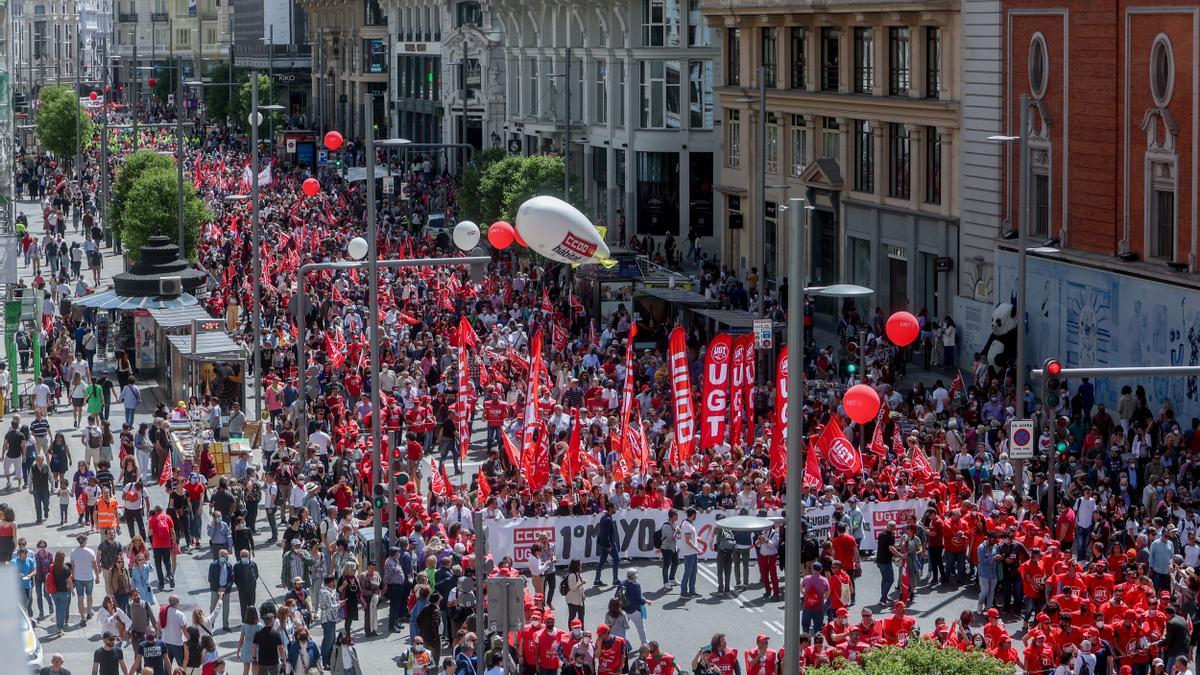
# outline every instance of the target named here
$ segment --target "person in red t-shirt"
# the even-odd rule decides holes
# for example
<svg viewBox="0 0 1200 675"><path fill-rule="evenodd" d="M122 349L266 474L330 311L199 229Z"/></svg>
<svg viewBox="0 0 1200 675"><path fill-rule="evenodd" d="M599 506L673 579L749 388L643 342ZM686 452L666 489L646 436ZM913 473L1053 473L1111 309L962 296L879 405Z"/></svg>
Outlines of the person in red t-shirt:
<svg viewBox="0 0 1200 675"><path fill-rule="evenodd" d="M1042 565L1042 551L1038 548L1032 548L1030 552L1030 559L1020 564L1019 568L1024 598L1023 619L1023 625L1027 630L1031 616L1040 610L1045 600L1045 571Z"/></svg>
<svg viewBox="0 0 1200 675"><path fill-rule="evenodd" d="M483 403L483 414L487 427L486 451L490 452L494 443L498 448L501 444L502 427L509 410L508 404L501 399L498 391L493 388L490 397Z"/></svg>
<svg viewBox="0 0 1200 675"><path fill-rule="evenodd" d="M993 607L987 610L987 622L983 629L983 634L985 642L989 649L995 647L1000 644L1002 640L1009 638L1009 633L1000 620L999 610Z"/></svg>
<svg viewBox="0 0 1200 675"><path fill-rule="evenodd" d="M1114 626L1114 649L1121 665L1142 666L1150 662L1149 647L1144 631L1138 619L1138 612L1128 608L1124 613L1122 622Z"/></svg>
<svg viewBox="0 0 1200 675"><path fill-rule="evenodd" d="M832 562L832 568L828 578L830 593L830 609L836 612L845 609L854 602L853 591L853 583L849 574L845 571L842 561L835 558ZM855 539L850 538L853 545Z"/></svg>
<svg viewBox="0 0 1200 675"><path fill-rule="evenodd" d="M149 519L148 526L159 588L161 590L165 587L164 577L174 586L175 582L171 560L171 554L175 536L175 527L174 522L161 506L155 506ZM167 572L164 576L164 567Z"/></svg>
<svg viewBox="0 0 1200 675"><path fill-rule="evenodd" d="M894 614L883 621L883 638L888 644L897 645L905 645L916 627L916 622L914 618L906 615L906 604L901 601L896 601L893 606Z"/></svg>
<svg viewBox="0 0 1200 675"><path fill-rule="evenodd" d="M626 668L626 643L624 639L611 634L608 624L600 624L596 630L598 641L596 645L597 675L618 675Z"/></svg>
<svg viewBox="0 0 1200 675"><path fill-rule="evenodd" d="M1039 631L1033 631L1031 635L1029 644L1025 647L1021 666L1027 673L1038 674L1051 672L1054 668L1054 653L1046 644L1045 635Z"/></svg>
<svg viewBox="0 0 1200 675"><path fill-rule="evenodd" d="M1006 636L1001 639L999 644L994 647L990 647L988 650L993 656L1000 660L1013 665L1019 665L1020 661L1019 657L1015 649L1013 648L1011 638Z"/></svg>
<svg viewBox="0 0 1200 675"><path fill-rule="evenodd" d="M778 665L776 651L768 648L769 636L760 633L756 638L756 648L746 651L744 655L746 666L746 675L776 675Z"/></svg>
<svg viewBox="0 0 1200 675"><path fill-rule="evenodd" d="M545 629L541 622L542 618L540 613L535 612L531 615L529 623L518 632L517 639L518 659L521 670L521 675L537 675L538 670L540 638Z"/></svg>
<svg viewBox="0 0 1200 675"><path fill-rule="evenodd" d="M570 633L556 629L554 616L550 615L545 618L544 629L537 638L537 661L539 672L556 672L561 668L566 644L570 639Z"/></svg>

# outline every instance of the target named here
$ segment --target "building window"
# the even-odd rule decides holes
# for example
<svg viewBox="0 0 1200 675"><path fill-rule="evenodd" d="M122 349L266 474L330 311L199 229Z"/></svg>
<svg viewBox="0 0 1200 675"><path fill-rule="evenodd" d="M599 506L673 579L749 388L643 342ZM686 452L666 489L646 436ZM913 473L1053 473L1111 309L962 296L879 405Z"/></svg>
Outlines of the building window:
<svg viewBox="0 0 1200 675"><path fill-rule="evenodd" d="M821 35L821 91L837 91L839 87L839 44L840 38L838 29L831 27L823 27Z"/></svg>
<svg viewBox="0 0 1200 675"><path fill-rule="evenodd" d="M1048 174L1040 173L1035 173L1033 194L1034 202L1034 220L1031 234L1037 237L1047 237L1050 227L1050 179Z"/></svg>
<svg viewBox="0 0 1200 675"><path fill-rule="evenodd" d="M940 28L934 26L926 27L926 48L926 98L935 99L939 98L942 78L942 54Z"/></svg>
<svg viewBox="0 0 1200 675"><path fill-rule="evenodd" d="M740 168L740 110L734 109L727 109L726 114L725 126L726 128L726 140L725 144L728 149L727 164L728 168Z"/></svg>
<svg viewBox="0 0 1200 675"><path fill-rule="evenodd" d="M1174 81L1173 55L1170 42L1166 35L1160 33L1155 39L1152 47L1150 63L1150 80L1152 97L1156 106L1162 108L1167 106L1170 102Z"/></svg>
<svg viewBox="0 0 1200 675"><path fill-rule="evenodd" d="M927 127L925 137L925 149L926 157L925 162L926 172L925 201L930 204L941 204L942 176L942 141L941 136L936 127Z"/></svg>
<svg viewBox="0 0 1200 675"><path fill-rule="evenodd" d="M679 46L678 24L679 20L679 9L678 0L642 0L642 45L649 47Z"/></svg>
<svg viewBox="0 0 1200 675"><path fill-rule="evenodd" d="M874 134L873 125L868 121L857 119L854 123L854 189L859 192L874 193L873 175L874 169L873 161L874 157Z"/></svg>
<svg viewBox="0 0 1200 675"><path fill-rule="evenodd" d="M911 141L909 132L905 124L891 123L889 127L889 140L891 164L889 179L889 193L891 197L899 199L909 199L911 195L910 187L911 161Z"/></svg>
<svg viewBox="0 0 1200 675"><path fill-rule="evenodd" d="M689 128L711 129L713 125L713 62L709 60L694 60L689 62Z"/></svg>
<svg viewBox="0 0 1200 675"><path fill-rule="evenodd" d="M822 157L828 159L839 161L840 157L840 126L836 118L830 117L824 117L822 123Z"/></svg>
<svg viewBox="0 0 1200 675"><path fill-rule="evenodd" d="M381 73L386 72L387 60L387 44L385 40L380 38L371 38L362 40L364 72L371 73Z"/></svg>
<svg viewBox="0 0 1200 675"><path fill-rule="evenodd" d="M874 86L874 64L875 52L873 39L874 29L870 27L855 27L854 32L854 89L856 93L870 94Z"/></svg>
<svg viewBox="0 0 1200 675"><path fill-rule="evenodd" d="M688 0L688 46L693 47L707 47L711 45L712 40L711 33L712 29L709 28L700 11L700 0Z"/></svg>
<svg viewBox="0 0 1200 675"><path fill-rule="evenodd" d="M910 29L905 26L894 26L889 29L890 70L889 93L894 96L907 96L911 82L911 64Z"/></svg>
<svg viewBox="0 0 1200 675"><path fill-rule="evenodd" d="M680 61L649 60L641 62L641 106L640 127L645 128L665 128L676 129L680 128Z"/></svg>
<svg viewBox="0 0 1200 675"><path fill-rule="evenodd" d="M791 70L790 89L807 89L806 73L807 63L807 30L802 27L791 27L790 32L790 50Z"/></svg>
<svg viewBox="0 0 1200 675"><path fill-rule="evenodd" d="M528 58L528 91L529 97L527 103L527 111L530 116L538 116L540 107L539 90L538 62L536 58Z"/></svg>
<svg viewBox="0 0 1200 675"><path fill-rule="evenodd" d="M1045 95L1049 74L1049 68L1047 48L1044 36L1039 32L1034 34L1031 40L1028 59L1029 79L1030 90L1034 97L1040 99Z"/></svg>
<svg viewBox="0 0 1200 675"><path fill-rule="evenodd" d="M775 174L779 174L779 133L778 116L774 113L767 113L766 142L765 164L767 173Z"/></svg>
<svg viewBox="0 0 1200 675"><path fill-rule="evenodd" d="M668 234L678 235L680 215L679 201L680 161L679 154L672 152L640 152L636 153L636 176L637 232L660 236Z"/></svg>
<svg viewBox="0 0 1200 675"><path fill-rule="evenodd" d="M462 1L456 7L456 26L461 27L465 25L473 25L477 26L482 24L482 13L480 3L474 0Z"/></svg>
<svg viewBox="0 0 1200 675"><path fill-rule="evenodd" d="M805 119L802 115L792 115L791 124L791 151L792 173L793 177L799 177L802 173L807 164L808 148L808 142L807 127Z"/></svg>
<svg viewBox="0 0 1200 675"><path fill-rule="evenodd" d="M726 84L729 86L736 86L740 84L740 47L741 31L737 28L728 28L726 31Z"/></svg>
<svg viewBox="0 0 1200 675"><path fill-rule="evenodd" d="M608 77L608 64L606 60L601 59L596 61L595 86L594 93L595 107L593 113L593 119L596 124L607 124L607 113L608 99L607 95Z"/></svg>
<svg viewBox="0 0 1200 675"><path fill-rule="evenodd" d="M1151 257L1174 260L1175 244L1175 196L1174 191L1155 189L1152 197L1150 242L1151 246Z"/></svg>
<svg viewBox="0 0 1200 675"><path fill-rule="evenodd" d="M777 47L777 27L762 27L761 32L761 60L766 87L771 88L776 87L777 63L778 56Z"/></svg>

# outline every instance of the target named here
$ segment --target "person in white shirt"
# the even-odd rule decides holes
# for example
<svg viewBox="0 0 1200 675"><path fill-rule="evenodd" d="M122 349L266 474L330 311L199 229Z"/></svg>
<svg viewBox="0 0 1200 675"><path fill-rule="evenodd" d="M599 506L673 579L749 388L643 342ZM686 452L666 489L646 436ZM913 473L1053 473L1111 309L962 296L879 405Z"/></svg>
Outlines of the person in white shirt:
<svg viewBox="0 0 1200 675"><path fill-rule="evenodd" d="M758 496L750 482L746 481L743 485L743 489L737 494L736 506L739 512L752 512L757 510Z"/></svg>
<svg viewBox="0 0 1200 675"><path fill-rule="evenodd" d="M185 641L184 632L188 624L188 617L179 609L180 599L177 595L171 594L168 599L168 606L165 611L166 620L162 626L161 639L166 646L173 662L182 663L184 653L183 646Z"/></svg>
<svg viewBox="0 0 1200 675"><path fill-rule="evenodd" d="M1077 499L1074 505L1074 509L1076 513L1076 523L1077 531L1075 540L1076 548L1076 557L1082 559L1088 550L1089 539L1094 523L1094 515L1097 509L1097 505L1092 495L1092 490L1090 486L1084 486L1083 496Z"/></svg>
<svg viewBox="0 0 1200 675"><path fill-rule="evenodd" d="M471 509L464 507L462 496L456 495L453 498L453 505L446 508L443 515L443 524L448 528L452 525L457 523L467 532L473 532L473 513Z"/></svg>
<svg viewBox="0 0 1200 675"><path fill-rule="evenodd" d="M46 384L42 378L38 378L37 383L33 389L33 394L35 410L44 414L48 413L49 398L51 393L50 387Z"/></svg>
<svg viewBox="0 0 1200 675"><path fill-rule="evenodd" d="M681 527L682 537L680 541L679 551L684 559L684 571L680 588L681 597L693 597L697 595L695 588L697 571L698 557L700 552L698 534L694 523L698 512L693 508L689 508L686 513L686 517Z"/></svg>
<svg viewBox="0 0 1200 675"><path fill-rule="evenodd" d="M79 613L81 617L81 626L86 625L87 620L92 617L93 593L96 576L100 570L96 553L87 546L87 534L79 534L76 539L79 545L69 554L69 560L72 566L72 575L74 579Z"/></svg>

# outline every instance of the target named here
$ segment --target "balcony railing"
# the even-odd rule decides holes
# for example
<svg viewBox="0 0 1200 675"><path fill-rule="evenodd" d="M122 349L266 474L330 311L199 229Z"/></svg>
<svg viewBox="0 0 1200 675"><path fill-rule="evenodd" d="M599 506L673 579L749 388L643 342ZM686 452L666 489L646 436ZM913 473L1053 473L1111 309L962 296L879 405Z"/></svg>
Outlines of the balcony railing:
<svg viewBox="0 0 1200 675"><path fill-rule="evenodd" d="M138 13L118 13L118 23L137 23L138 19Z"/></svg>
<svg viewBox="0 0 1200 675"><path fill-rule="evenodd" d="M164 12L155 12L151 14L151 19L152 23L164 23L168 22L169 18L168 13Z"/></svg>

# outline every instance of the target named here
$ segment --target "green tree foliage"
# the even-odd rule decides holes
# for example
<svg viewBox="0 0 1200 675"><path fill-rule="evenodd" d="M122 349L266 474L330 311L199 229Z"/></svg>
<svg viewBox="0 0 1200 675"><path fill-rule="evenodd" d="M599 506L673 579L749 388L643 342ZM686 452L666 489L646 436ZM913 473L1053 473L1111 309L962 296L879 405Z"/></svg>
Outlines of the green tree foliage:
<svg viewBox="0 0 1200 675"><path fill-rule="evenodd" d="M222 121L231 114L231 106L237 90L237 83L244 80L246 76L241 69L233 69L232 77L229 63L220 63L211 70L210 79L213 85L203 89L206 117L211 121L218 122ZM234 87L224 86L231 82L235 83Z"/></svg>
<svg viewBox="0 0 1200 675"><path fill-rule="evenodd" d="M174 241L178 234L177 175L174 169L155 168L142 173L133 183L127 195L122 214L121 240L132 258L136 258L147 239L155 235L166 235ZM194 260L201 227L212 220L213 215L198 197L195 188L185 180L184 187L185 245L187 258Z"/></svg>
<svg viewBox="0 0 1200 675"><path fill-rule="evenodd" d="M133 186L142 175L154 170L162 170L175 171L175 162L173 158L160 154L152 150L142 150L126 157L120 169L112 186L109 216L111 222L119 229L123 221L123 210Z"/></svg>
<svg viewBox="0 0 1200 675"><path fill-rule="evenodd" d="M956 649L939 649L933 643L922 640L915 640L903 647L895 646L884 646L866 651L861 666L840 660L832 665L807 669L807 675L1014 675L1015 667L981 651L960 651Z"/></svg>
<svg viewBox="0 0 1200 675"><path fill-rule="evenodd" d="M462 188L459 193L459 206L465 219L480 222L486 221L480 210L481 202L479 193L480 185L484 175L492 165L508 156L507 152L501 148L490 148L474 156L465 169L463 176Z"/></svg>
<svg viewBox="0 0 1200 675"><path fill-rule="evenodd" d="M480 177L477 190L471 190L478 200L478 219L485 224L500 219L511 222L515 217L520 205L529 198L540 195L563 197L564 162L560 155L507 155L487 166ZM574 193L578 194L577 185Z"/></svg>
<svg viewBox="0 0 1200 675"><path fill-rule="evenodd" d="M61 157L75 156L77 137L82 148L87 148L94 132L93 121L85 114L72 86L64 85L53 85L42 88L38 96L39 100L35 118L39 143L47 149Z"/></svg>
<svg viewBox="0 0 1200 675"><path fill-rule="evenodd" d="M176 94L176 82L178 70L174 67L168 68L155 68L148 77L155 79L155 85L152 89L154 96L165 102L172 96Z"/></svg>
<svg viewBox="0 0 1200 675"><path fill-rule="evenodd" d="M251 110L252 88L248 74L230 104L233 123L244 129L248 129L249 114ZM277 93L268 76L259 74L258 78L259 82L258 95L260 106L277 104ZM260 138L265 138L269 125L267 115L264 111L263 121L260 130ZM274 116L274 129L281 129L283 120L281 112L270 113Z"/></svg>

